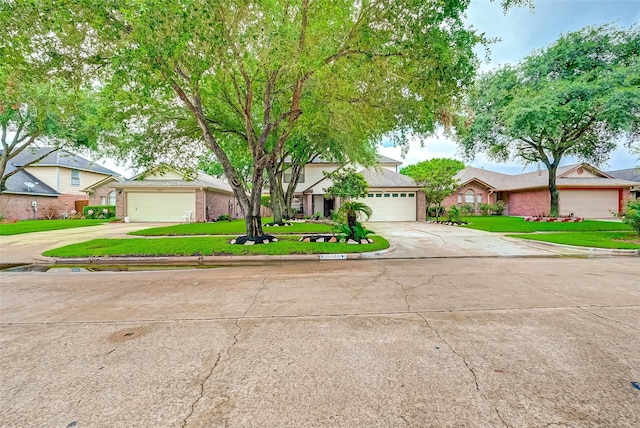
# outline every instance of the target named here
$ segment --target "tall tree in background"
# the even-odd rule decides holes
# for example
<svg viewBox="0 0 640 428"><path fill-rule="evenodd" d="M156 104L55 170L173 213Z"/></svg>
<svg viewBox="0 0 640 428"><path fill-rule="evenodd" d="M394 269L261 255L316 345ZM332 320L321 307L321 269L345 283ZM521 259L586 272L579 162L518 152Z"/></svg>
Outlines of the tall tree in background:
<svg viewBox="0 0 640 428"><path fill-rule="evenodd" d="M546 166L549 175L550 215L558 215L559 194L556 182L557 169L564 156L574 156L597 165L607 160L619 139L626 138L628 143L637 142L640 135L640 26L620 30L612 26L590 27L563 36L547 48L534 52L515 66L506 66L481 76L470 96L467 108L468 114L458 128L457 138L469 158L481 151L493 159L504 161L515 157L526 164L540 162Z"/></svg>
<svg viewBox="0 0 640 428"><path fill-rule="evenodd" d="M459 184L455 178L456 173L465 168L464 163L458 160L445 158L436 158L424 161L402 168L399 172L404 175L411 177L416 183L421 186L426 196L427 211L432 205L436 205L436 219L438 218L442 202L445 198L453 193Z"/></svg>

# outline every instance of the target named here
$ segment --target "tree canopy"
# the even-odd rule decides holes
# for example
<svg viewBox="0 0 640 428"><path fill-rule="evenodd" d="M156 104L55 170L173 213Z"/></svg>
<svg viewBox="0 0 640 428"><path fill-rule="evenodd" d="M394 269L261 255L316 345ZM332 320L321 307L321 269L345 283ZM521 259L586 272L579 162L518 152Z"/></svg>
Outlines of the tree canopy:
<svg viewBox="0 0 640 428"><path fill-rule="evenodd" d="M640 27L636 25L628 29L620 29L610 25L591 27L562 36L548 47L534 52L514 66L508 65L480 76L468 100L466 114L457 128L457 139L469 158L482 151L492 158L501 161L516 158L526 164L541 162L549 170L549 188L551 196L550 214L557 216L559 197L556 181L557 168L564 156L573 156L596 165L606 161L619 140L626 139L628 145L637 141L640 136Z"/></svg>
<svg viewBox="0 0 640 428"><path fill-rule="evenodd" d="M439 208L442 202L445 198L453 193L459 184L454 176L461 170L465 168L465 164L459 160L444 158L435 158L404 167L400 171L401 174L411 177L417 184L421 186L426 196L427 210L431 205L435 205Z"/></svg>

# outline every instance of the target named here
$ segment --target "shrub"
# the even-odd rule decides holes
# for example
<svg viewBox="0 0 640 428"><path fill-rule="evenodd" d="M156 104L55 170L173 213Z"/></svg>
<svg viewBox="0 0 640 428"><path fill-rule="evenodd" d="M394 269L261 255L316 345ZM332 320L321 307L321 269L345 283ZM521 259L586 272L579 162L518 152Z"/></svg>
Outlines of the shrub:
<svg viewBox="0 0 640 428"><path fill-rule="evenodd" d="M216 221L231 221L231 217L227 214L222 214L217 217Z"/></svg>
<svg viewBox="0 0 640 428"><path fill-rule="evenodd" d="M460 223L462 220L462 211L459 207L454 205L455 206L451 206L447 212L447 221L449 222L456 223Z"/></svg>
<svg viewBox="0 0 640 428"><path fill-rule="evenodd" d="M630 226L635 229L638 234L640 234L640 200L635 201L629 201L626 207L626 211L622 217L622 221Z"/></svg>
<svg viewBox="0 0 640 428"><path fill-rule="evenodd" d="M114 218L116 209L115 205L101 205L97 206L87 206L83 207L83 214L85 218L90 219L107 219Z"/></svg>
<svg viewBox="0 0 640 428"><path fill-rule="evenodd" d="M496 213L496 214L501 215L503 214L506 207L506 203L502 200L498 200L496 203L491 205L491 210Z"/></svg>
<svg viewBox="0 0 640 428"><path fill-rule="evenodd" d="M487 216L491 210L492 211L493 211L494 205L490 204L482 203L478 205L478 208L480 212L483 216Z"/></svg>

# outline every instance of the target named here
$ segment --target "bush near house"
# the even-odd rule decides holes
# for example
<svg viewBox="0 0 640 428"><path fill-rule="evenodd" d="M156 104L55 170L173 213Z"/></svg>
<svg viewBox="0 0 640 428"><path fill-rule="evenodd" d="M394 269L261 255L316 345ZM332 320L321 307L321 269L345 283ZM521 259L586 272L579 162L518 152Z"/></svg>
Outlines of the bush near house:
<svg viewBox="0 0 640 428"><path fill-rule="evenodd" d="M622 217L622 221L630 226L635 229L635 231L640 235L640 200L636 201L631 201L627 203L626 210Z"/></svg>
<svg viewBox="0 0 640 428"><path fill-rule="evenodd" d="M90 219L107 219L114 218L116 209L115 205L102 205L98 206L87 206L83 207L83 214L85 218Z"/></svg>

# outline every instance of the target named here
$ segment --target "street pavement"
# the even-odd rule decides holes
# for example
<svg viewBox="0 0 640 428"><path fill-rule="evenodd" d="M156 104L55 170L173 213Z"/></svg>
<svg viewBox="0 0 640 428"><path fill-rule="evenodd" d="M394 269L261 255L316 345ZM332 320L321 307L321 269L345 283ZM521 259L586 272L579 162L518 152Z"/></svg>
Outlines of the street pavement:
<svg viewBox="0 0 640 428"><path fill-rule="evenodd" d="M255 266L144 272L18 273L0 272L0 426L5 427L594 427L640 427L640 378L640 265L634 257L586 258L477 258L466 258L276 262Z"/></svg>

